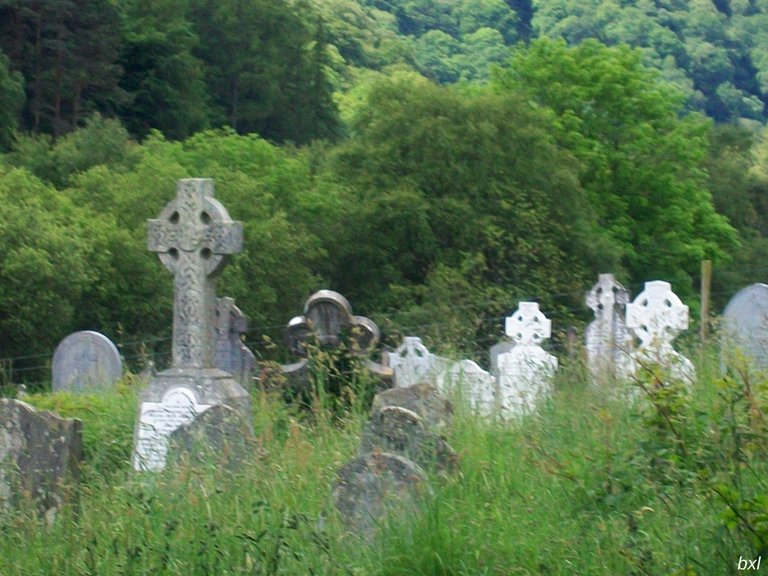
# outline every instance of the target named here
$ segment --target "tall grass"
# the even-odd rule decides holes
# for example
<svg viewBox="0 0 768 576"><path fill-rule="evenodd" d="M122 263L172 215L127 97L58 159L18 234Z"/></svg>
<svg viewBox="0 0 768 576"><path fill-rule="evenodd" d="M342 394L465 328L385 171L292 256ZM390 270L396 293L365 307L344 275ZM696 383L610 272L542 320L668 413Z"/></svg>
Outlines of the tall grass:
<svg viewBox="0 0 768 576"><path fill-rule="evenodd" d="M134 474L126 466L108 475L93 475L83 488L79 504L63 511L50 528L25 510L4 517L0 542L0 573L4 575L60 574L137 575L321 574L388 575L651 575L706 576L735 573L738 558L768 555L767 426L768 385L745 370L734 370L721 378L713 352L698 359L699 380L690 390L655 373L647 373L634 403L619 394L588 386L582 369L565 366L552 396L537 413L511 423L484 421L458 406L449 440L460 455L460 473L431 477L432 494L416 514L398 515L385 522L377 539L371 543L343 531L329 496L337 469L356 454L365 411L350 409L342 414L318 394L309 411L287 404L273 392L254 391L254 425L258 447L237 473L206 467L182 465L160 474ZM88 456L98 468L98 446Z"/></svg>

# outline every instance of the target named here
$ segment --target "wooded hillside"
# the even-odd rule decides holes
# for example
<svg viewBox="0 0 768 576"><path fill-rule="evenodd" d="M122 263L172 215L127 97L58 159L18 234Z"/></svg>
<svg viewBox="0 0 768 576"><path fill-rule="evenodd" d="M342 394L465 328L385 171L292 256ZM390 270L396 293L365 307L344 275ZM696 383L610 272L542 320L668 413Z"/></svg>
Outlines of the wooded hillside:
<svg viewBox="0 0 768 576"><path fill-rule="evenodd" d="M127 342L167 336L170 326L170 279L146 246L144 222L171 200L177 177L215 177L218 194L234 218L245 222L246 246L219 284L251 318L254 346L266 335L276 340L309 293L324 286L344 293L358 312L373 317L391 338L413 330L458 349L485 348L500 332L500 319L522 299L535 299L561 325L584 318L583 294L600 272L611 271L635 289L648 279L665 279L694 308L701 259L714 260L716 305L747 282L764 280L768 255L768 143L764 127L768 97L768 5L756 1L643 2L355 0L227 0L0 1L0 345L1 358L45 354L72 329L95 328Z"/></svg>

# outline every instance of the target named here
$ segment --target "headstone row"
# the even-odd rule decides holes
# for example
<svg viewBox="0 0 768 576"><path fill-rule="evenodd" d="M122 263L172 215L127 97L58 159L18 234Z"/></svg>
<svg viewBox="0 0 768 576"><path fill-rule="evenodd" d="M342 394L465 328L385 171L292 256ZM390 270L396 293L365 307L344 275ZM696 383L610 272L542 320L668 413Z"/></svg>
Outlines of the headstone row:
<svg viewBox="0 0 768 576"><path fill-rule="evenodd" d="M434 382L442 390L462 400L480 415L516 416L532 412L550 394L558 362L557 358L543 349L542 344L551 337L551 322L534 302L520 302L518 307L505 321L505 335L509 339L492 347L490 353L490 374L471 360L453 362L430 353L418 337L406 337L401 346L385 358L394 371L396 383ZM586 303L594 311L595 319L586 329L586 345L588 366L595 382L633 379L642 368L660 364L667 369L672 377L691 384L695 376L692 363L673 348L672 343L677 334L688 327L688 309L672 291L669 282L655 281L646 283L644 291L632 302L628 291L610 274L601 274L597 283L587 294Z"/></svg>

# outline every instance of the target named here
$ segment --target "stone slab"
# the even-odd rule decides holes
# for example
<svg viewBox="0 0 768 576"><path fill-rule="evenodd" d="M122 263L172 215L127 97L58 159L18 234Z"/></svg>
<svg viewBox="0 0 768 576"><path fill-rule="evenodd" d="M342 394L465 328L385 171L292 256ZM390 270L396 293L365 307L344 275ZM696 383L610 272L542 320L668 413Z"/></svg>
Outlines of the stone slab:
<svg viewBox="0 0 768 576"><path fill-rule="evenodd" d="M164 469L167 459L170 435L179 427L192 423L198 416L213 406L226 405L240 413L245 421L250 421L250 396L229 374L217 369L201 370L170 369L159 374L150 384L147 390L142 394L135 434L133 465L136 470L157 471Z"/></svg>
<svg viewBox="0 0 768 576"><path fill-rule="evenodd" d="M372 406L372 414L386 406L398 406L414 412L419 415L424 425L435 430L442 430L450 426L453 416L453 406L439 391L437 387L426 383L422 383L407 387L397 387L386 390L377 394L374 398Z"/></svg>
<svg viewBox="0 0 768 576"><path fill-rule="evenodd" d="M768 370L768 284L756 283L742 289L729 301L723 313L723 360L726 364L737 359L737 352L742 355L752 368L762 372Z"/></svg>
<svg viewBox="0 0 768 576"><path fill-rule="evenodd" d="M93 331L80 331L69 335L59 343L54 354L52 364L52 388L54 392L63 390L75 392L82 392L99 389L110 389L122 376L122 364L120 355L114 344L103 334Z"/></svg>
<svg viewBox="0 0 768 576"><path fill-rule="evenodd" d="M80 420L61 418L51 412L39 411L21 401L10 399L0 399L0 508L9 509L28 499L34 501L37 508L50 522L70 494L74 495L79 481L82 456L82 424Z"/></svg>
<svg viewBox="0 0 768 576"><path fill-rule="evenodd" d="M360 450L362 454L377 451L387 452L401 455L426 468L436 468L451 470L456 469L458 457L456 453L440 434L426 427L416 412L397 406L385 406L378 410L374 411L362 435Z"/></svg>
<svg viewBox="0 0 768 576"><path fill-rule="evenodd" d="M333 491L333 498L342 520L348 530L366 539L372 538L390 513L403 514L413 513L418 506L419 496L428 490L426 474L418 465L401 456L384 452L373 452L354 459L344 465L338 472Z"/></svg>

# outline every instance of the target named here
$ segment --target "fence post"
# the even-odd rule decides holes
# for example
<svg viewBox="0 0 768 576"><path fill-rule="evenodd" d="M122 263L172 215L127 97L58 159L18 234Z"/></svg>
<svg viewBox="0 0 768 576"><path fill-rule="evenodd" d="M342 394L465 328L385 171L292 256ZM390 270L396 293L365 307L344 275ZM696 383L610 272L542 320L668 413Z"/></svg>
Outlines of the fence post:
<svg viewBox="0 0 768 576"><path fill-rule="evenodd" d="M711 260L703 260L701 263L701 311L700 334L701 343L705 344L708 337L710 310L711 284L712 274L712 264Z"/></svg>

